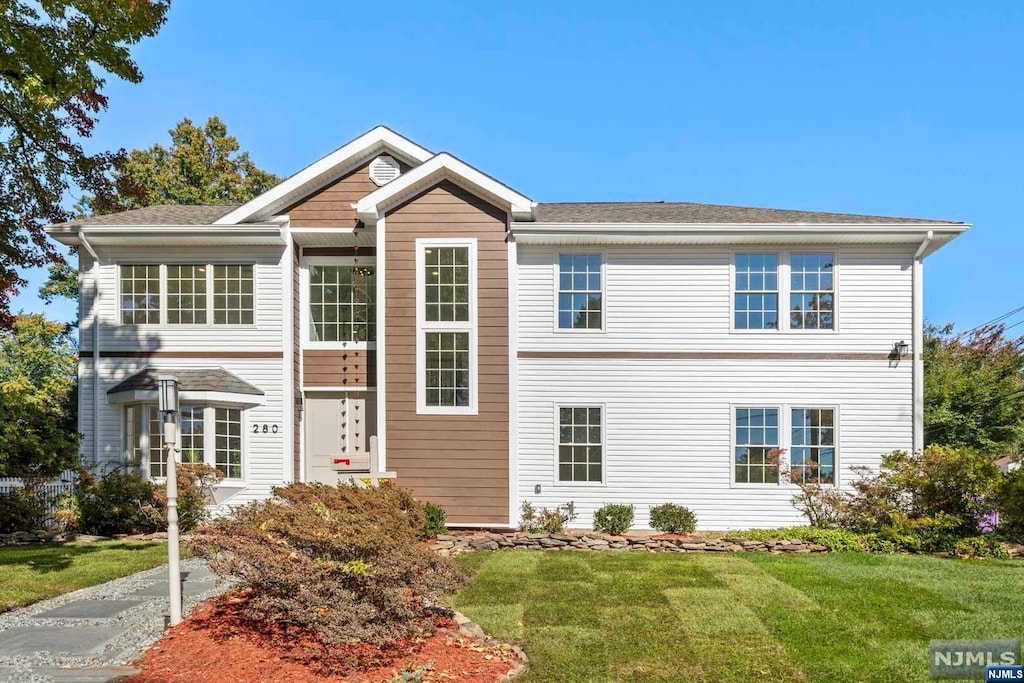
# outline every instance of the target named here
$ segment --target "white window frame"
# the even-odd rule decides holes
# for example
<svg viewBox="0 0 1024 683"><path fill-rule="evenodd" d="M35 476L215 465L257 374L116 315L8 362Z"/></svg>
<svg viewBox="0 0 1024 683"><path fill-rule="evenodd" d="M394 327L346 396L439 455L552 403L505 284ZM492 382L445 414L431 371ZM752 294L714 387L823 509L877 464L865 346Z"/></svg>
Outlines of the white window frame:
<svg viewBox="0 0 1024 683"><path fill-rule="evenodd" d="M553 460L552 485L556 487L606 487L608 480L608 465L607 418L608 412L606 403L602 402L565 400L554 402L553 407ZM564 481L559 479L559 448L561 444L559 431L561 426L560 419L560 412L561 408L599 408L601 412L601 422L602 476L600 481Z"/></svg>
<svg viewBox="0 0 1024 683"><path fill-rule="evenodd" d="M317 341L313 340L310 332L311 320L310 276L309 266L369 266L374 268L374 274L375 278L379 276L375 255L369 256L311 256L302 258L300 268L300 285L301 289L300 300L302 313L300 324L304 327L301 336L303 348L316 349L329 349L342 350L346 349L361 350L372 350L376 348L376 341L371 342ZM378 305L375 298L374 306ZM375 318L379 316L378 310Z"/></svg>
<svg viewBox="0 0 1024 683"><path fill-rule="evenodd" d="M830 402L801 401L784 403L767 401L762 402L752 401L730 404L729 429L729 465L730 487L746 489L777 489L781 488L796 489L798 485L790 481L783 473L788 473L791 465L792 447L792 409L829 409L833 411L834 483L821 485L838 488L842 485L841 468L842 455L841 450L841 408L838 403ZM775 409L779 411L779 441L778 448L782 449L785 465L780 465L779 479L778 483L737 482L735 457L737 425L735 412L739 409Z"/></svg>
<svg viewBox="0 0 1024 683"><path fill-rule="evenodd" d="M183 405L198 406L203 409L203 464L216 468L216 452L215 415L216 408L227 408L239 410L241 423L242 471L242 478L222 478L219 483L236 485L247 481L250 449L248 433L247 407L238 404L219 402L184 402ZM149 402L137 402L123 405L121 412L121 424L122 458L128 458L131 445L128 439L127 418L128 408L138 407L147 416L142 421L142 428L140 434L140 450L143 456L139 466L142 470L144 477L158 483L163 483L167 477L154 477L150 475L150 428L148 416L149 407L156 404ZM181 444L180 421L177 426L177 445Z"/></svg>
<svg viewBox="0 0 1024 683"><path fill-rule="evenodd" d="M553 319L552 326L555 334L606 334L608 322L607 309L607 252L604 250L584 249L566 249L556 251L554 255L553 272ZM560 328L559 323L559 295L561 291L560 284L560 259L562 255L598 255L601 260L600 268L601 288L601 328Z"/></svg>
<svg viewBox="0 0 1024 683"><path fill-rule="evenodd" d="M473 238L417 238L415 242L416 294L416 390L417 414L428 415L479 415L478 364L478 273L477 240ZM429 247L469 247L469 321L427 321L425 314L425 250ZM426 348L424 336L429 332L464 332L469 334L470 374L470 401L468 406L427 406L426 401Z"/></svg>
<svg viewBox="0 0 1024 683"><path fill-rule="evenodd" d="M182 258L160 262L135 259L119 260L115 262L117 286L117 311L116 320L119 327L132 328L136 327L172 329L206 329L229 330L236 329L249 330L257 328L259 323L259 272L260 264L254 261L225 259L219 260L209 260ZM213 267L226 265L251 266L253 270L253 323L214 323ZM206 281L207 292L206 297L207 323L168 323L168 286L167 265L201 265L207 268ZM158 323L150 323L140 324L123 322L121 308L122 284L120 274L120 267L135 265L159 265L159 279L160 287Z"/></svg>
<svg viewBox="0 0 1024 683"><path fill-rule="evenodd" d="M840 311L842 298L840 289L841 259L841 251L834 246L819 246L809 245L805 248L780 250L776 249L735 249L730 251L729 272L729 334L779 335L826 335L838 333L840 329ZM829 253L833 255L833 327L828 329L810 329L792 328L790 324L789 309L791 289L791 258L793 254L813 254ZM774 254L778 256L778 306L779 324L777 329L744 329L735 327L735 319L736 273L736 256L749 254Z"/></svg>

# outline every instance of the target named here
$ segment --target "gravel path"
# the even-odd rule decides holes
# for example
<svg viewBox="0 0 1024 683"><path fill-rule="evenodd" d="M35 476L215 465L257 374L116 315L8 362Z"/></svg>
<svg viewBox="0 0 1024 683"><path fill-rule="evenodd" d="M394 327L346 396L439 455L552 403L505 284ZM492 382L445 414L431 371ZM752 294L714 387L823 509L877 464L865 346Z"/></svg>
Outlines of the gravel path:
<svg viewBox="0 0 1024 683"><path fill-rule="evenodd" d="M163 635L168 613L168 569L163 566L63 595L0 615L0 681L111 681L128 672L121 668L138 658L144 650ZM200 603L228 590L231 584L218 581L201 559L182 560L183 588L186 614Z"/></svg>

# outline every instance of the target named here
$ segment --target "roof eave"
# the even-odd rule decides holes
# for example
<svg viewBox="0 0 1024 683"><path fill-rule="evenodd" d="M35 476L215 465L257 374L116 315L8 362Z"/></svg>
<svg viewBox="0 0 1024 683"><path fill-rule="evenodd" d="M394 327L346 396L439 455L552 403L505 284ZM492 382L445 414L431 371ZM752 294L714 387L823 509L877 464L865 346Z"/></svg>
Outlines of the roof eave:
<svg viewBox="0 0 1024 683"><path fill-rule="evenodd" d="M142 226L107 225L67 226L48 226L44 232L65 246L80 246L83 236L90 244L107 246L158 245L180 245L182 239L189 239L191 244L200 244L211 241L238 244L285 245L285 239L281 224L276 222L235 225L164 225Z"/></svg>

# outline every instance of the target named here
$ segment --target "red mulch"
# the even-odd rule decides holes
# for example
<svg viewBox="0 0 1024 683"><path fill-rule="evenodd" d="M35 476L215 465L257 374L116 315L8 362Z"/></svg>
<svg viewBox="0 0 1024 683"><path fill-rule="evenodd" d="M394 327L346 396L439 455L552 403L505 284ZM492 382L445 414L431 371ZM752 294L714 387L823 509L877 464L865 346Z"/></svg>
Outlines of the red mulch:
<svg viewBox="0 0 1024 683"><path fill-rule="evenodd" d="M452 620L439 618L432 634L427 637L402 642L387 651L365 644L335 646L330 648L331 662L306 654L316 651L316 641L308 632L297 629L269 629L254 623L244 615L246 597L235 594L221 597L200 606L180 625L172 629L133 664L143 672L127 679L127 683L167 683L176 681L191 683L313 683L367 683L390 682L401 672L423 669L423 682L442 682L491 683L516 666L518 659L508 646L491 646L460 634Z"/></svg>

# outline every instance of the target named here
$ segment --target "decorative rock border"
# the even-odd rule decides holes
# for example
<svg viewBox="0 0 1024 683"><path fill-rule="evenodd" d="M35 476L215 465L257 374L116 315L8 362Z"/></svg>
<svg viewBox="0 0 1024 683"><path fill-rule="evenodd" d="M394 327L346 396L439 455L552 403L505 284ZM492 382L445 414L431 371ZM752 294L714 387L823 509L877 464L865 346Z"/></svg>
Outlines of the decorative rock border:
<svg viewBox="0 0 1024 683"><path fill-rule="evenodd" d="M506 646L519 658L519 663L510 671L499 678L499 682L507 681L515 679L522 675L528 668L528 658L525 652L517 645L500 640L486 634L480 626L458 611L452 610L454 620L458 626L460 633L477 639L489 646Z"/></svg>
<svg viewBox="0 0 1024 683"><path fill-rule="evenodd" d="M480 550L527 549L551 551L594 550L665 552L685 553L690 552L762 552L785 553L826 553L830 550L823 545L809 543L800 539L760 541L726 536L719 538L693 537L663 534L659 535L641 535L633 534L617 536L595 532L570 530L560 533L493 532L487 531L447 534L439 535L431 545L432 550L443 555L452 555Z"/></svg>
<svg viewBox="0 0 1024 683"><path fill-rule="evenodd" d="M166 532L158 532L147 534L120 534L112 536L100 536L42 530L37 530L32 532L22 531L11 533L0 534L0 546L33 544L40 543L55 543L75 541L80 542L86 542L110 540L166 540L167 536Z"/></svg>

